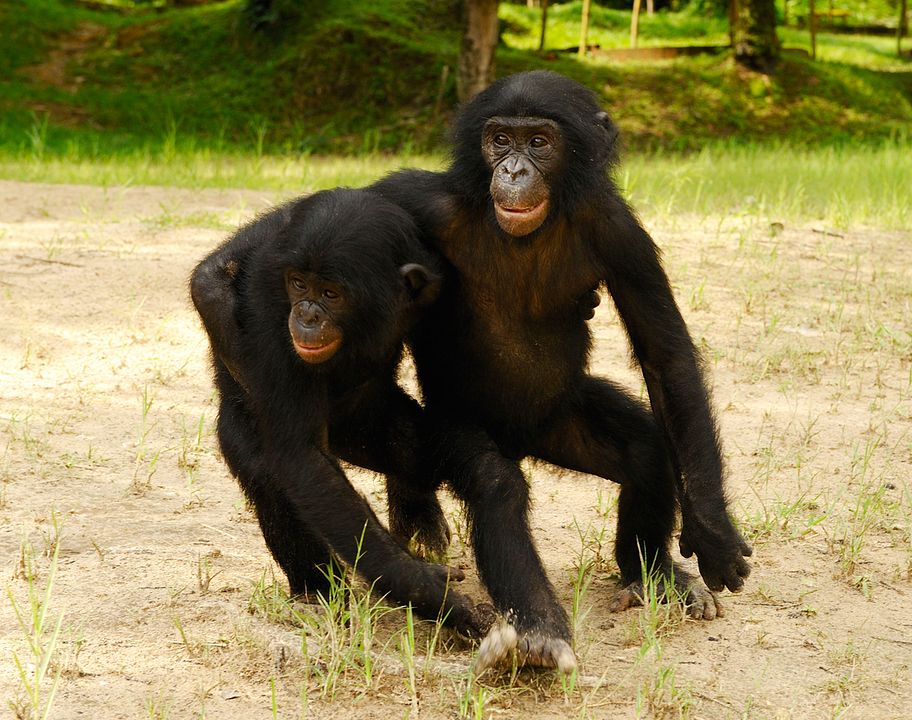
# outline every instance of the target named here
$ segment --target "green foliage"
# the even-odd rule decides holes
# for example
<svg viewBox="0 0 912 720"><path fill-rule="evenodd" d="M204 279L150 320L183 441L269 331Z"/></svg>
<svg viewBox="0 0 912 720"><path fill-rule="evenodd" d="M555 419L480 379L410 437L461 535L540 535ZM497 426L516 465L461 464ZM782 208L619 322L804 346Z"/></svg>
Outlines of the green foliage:
<svg viewBox="0 0 912 720"><path fill-rule="evenodd" d="M253 0L239 0L125 14L89 10L58 0L13 0L0 8L0 33L6 41L0 59L0 156L40 158L46 163L66 158L92 162L151 154L165 159L206 153L258 158L278 154L295 157L324 153L435 152L446 145L446 130L456 104L455 78L460 32L458 0L393 0L290 3L278 0L260 6L287 13L288 20L255 27L248 22ZM566 74L595 89L620 126L628 149L693 151L724 138L747 144L771 139L815 145L851 142L879 143L912 124L912 74L909 62L896 59L894 39L821 34L818 44L819 63L788 54L779 73L769 79L743 74L725 53L666 61L616 63L551 52L544 57L536 52L539 10L502 2L503 44L497 53L500 74L544 66ZM641 45L725 44L727 37L726 21L691 9L677 13L660 12L641 18ZM593 5L590 40L606 47L626 45L630 13ZM580 2L553 4L549 13L549 48L577 44ZM807 32L779 29L786 46L807 47Z"/></svg>
<svg viewBox="0 0 912 720"><path fill-rule="evenodd" d="M898 0L834 0L833 9L848 11L848 19L852 25L877 24L895 27L898 14ZM809 12L809 0L788 0L788 12L790 21L806 18ZM829 7L828 3L817 2L816 9L818 13L827 11ZM777 0L778 11L781 19L783 10L783 0Z"/></svg>
<svg viewBox="0 0 912 720"><path fill-rule="evenodd" d="M728 26L726 17L691 8L682 13L658 12L650 16L643 11L639 20L640 47L723 44L728 42ZM631 13L629 9L613 9L595 4L591 4L588 43L605 48L629 48ZM499 14L504 25L503 39L510 47L537 51L539 45L541 10L523 5L501 4ZM575 48L579 42L582 1L549 5L545 49Z"/></svg>

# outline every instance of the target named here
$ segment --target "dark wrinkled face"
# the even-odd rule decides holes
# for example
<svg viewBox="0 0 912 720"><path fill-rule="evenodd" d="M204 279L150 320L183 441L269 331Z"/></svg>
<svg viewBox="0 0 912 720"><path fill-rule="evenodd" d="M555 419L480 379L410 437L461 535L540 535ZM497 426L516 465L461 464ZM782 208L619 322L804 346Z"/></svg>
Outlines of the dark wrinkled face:
<svg viewBox="0 0 912 720"><path fill-rule="evenodd" d="M317 364L325 362L335 355L343 343L343 331L340 323L348 311L349 301L342 286L325 280L315 273L290 270L285 275L286 290L291 306L288 322L288 326L295 351L301 359L310 364Z"/></svg>
<svg viewBox="0 0 912 720"><path fill-rule="evenodd" d="M561 134L558 125L552 120L528 117L493 117L486 123L482 137L482 153L492 172L490 191L494 204L495 214L499 226L511 236L522 237L535 231L545 222L550 209L550 184L562 161L563 149Z"/></svg>

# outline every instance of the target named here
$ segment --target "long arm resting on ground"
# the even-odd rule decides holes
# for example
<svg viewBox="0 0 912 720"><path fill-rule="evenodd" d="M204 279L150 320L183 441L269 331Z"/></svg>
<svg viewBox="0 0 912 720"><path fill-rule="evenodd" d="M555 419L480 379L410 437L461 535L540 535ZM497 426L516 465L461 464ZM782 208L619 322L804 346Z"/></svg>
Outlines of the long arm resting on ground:
<svg viewBox="0 0 912 720"><path fill-rule="evenodd" d="M700 366L700 360L674 298L653 241L627 207L619 206L607 221L606 255L607 273L606 282L628 334L637 360L642 369L654 415L665 432L678 473L679 497L682 513L681 551L686 557L697 553L701 574L711 590L739 590L750 569L744 558L752 551L734 527L728 514L723 484L723 466L718 436Z"/></svg>

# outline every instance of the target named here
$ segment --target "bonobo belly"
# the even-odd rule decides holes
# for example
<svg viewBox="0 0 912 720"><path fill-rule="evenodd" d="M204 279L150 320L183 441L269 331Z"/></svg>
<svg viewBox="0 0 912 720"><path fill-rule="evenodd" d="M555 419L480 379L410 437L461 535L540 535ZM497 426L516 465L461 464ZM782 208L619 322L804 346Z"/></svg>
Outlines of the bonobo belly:
<svg viewBox="0 0 912 720"><path fill-rule="evenodd" d="M457 354L465 360L458 365L454 386L460 387L460 405L470 411L471 418L484 424L492 437L522 445L522 439L534 435L562 401L585 369L589 344L589 334L584 323L482 323L477 321L469 324Z"/></svg>

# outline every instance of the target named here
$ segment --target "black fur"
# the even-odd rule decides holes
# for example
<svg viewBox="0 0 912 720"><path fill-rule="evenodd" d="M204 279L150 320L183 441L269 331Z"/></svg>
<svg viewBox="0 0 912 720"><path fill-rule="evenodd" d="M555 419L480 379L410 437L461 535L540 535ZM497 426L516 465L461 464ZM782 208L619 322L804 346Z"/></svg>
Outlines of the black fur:
<svg viewBox="0 0 912 720"><path fill-rule="evenodd" d="M421 309L435 297L440 287L433 256L418 242L413 221L400 208L365 190L338 190L287 203L241 229L197 267L191 280L191 296L209 334L220 401L218 436L225 459L255 509L267 545L286 574L293 594L326 590L325 568L335 555L398 603L410 602L424 618L448 613L448 623L469 634L482 634L491 620L475 609L468 598L447 588L448 569L412 557L402 546L413 532L438 545L446 543L446 526L422 457L423 425L420 406L396 385L403 336ZM312 365L298 357L289 331L290 297L285 278L288 270L314 275L338 288L341 298L326 320L343 334L340 349L327 360ZM350 484L339 465L338 457L387 475L397 541L382 526L363 497Z"/></svg>
<svg viewBox="0 0 912 720"><path fill-rule="evenodd" d="M607 171L616 159L616 129L585 87L556 74L538 71L502 78L463 108L456 125L453 163L445 172L402 171L384 179L371 188L411 212L427 244L441 253L446 263L447 290L413 332L411 341L434 438L434 455L438 476L446 479L468 508L479 571L496 605L525 635L570 639L569 623L544 573L528 528L528 485L516 461L531 456L621 483L616 554L624 583L636 583L641 575L640 552L664 574L673 572L668 546L679 501L683 517L681 551L697 554L702 575L711 589L739 589L750 569L742 556L751 552L728 519L720 447L696 351L676 305L656 247L610 179ZM535 117L557 122L563 141L546 221L525 237L511 237L496 224L489 189L492 172L482 153L482 129L491 117ZM609 382L587 375L591 338L581 307L591 307L591 288L605 286L615 302L647 384L652 412ZM679 567L674 573L684 586L692 580Z"/></svg>

